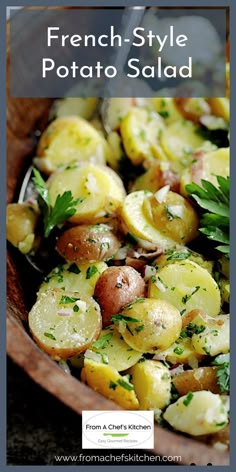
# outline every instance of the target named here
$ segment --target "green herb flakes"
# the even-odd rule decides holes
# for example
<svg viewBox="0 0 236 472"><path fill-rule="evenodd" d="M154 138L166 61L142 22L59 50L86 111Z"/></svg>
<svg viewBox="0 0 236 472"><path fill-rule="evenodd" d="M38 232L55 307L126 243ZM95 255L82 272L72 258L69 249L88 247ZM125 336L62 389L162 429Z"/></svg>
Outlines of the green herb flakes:
<svg viewBox="0 0 236 472"><path fill-rule="evenodd" d="M186 397L183 401L183 404L187 407L190 403L192 401L193 397L194 396L192 392L189 392Z"/></svg>

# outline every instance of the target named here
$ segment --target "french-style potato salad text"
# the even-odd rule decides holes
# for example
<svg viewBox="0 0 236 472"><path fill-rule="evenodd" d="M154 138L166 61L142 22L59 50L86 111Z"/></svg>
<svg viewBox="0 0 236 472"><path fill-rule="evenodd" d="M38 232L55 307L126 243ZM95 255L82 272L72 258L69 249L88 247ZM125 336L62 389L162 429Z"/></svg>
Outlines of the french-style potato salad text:
<svg viewBox="0 0 236 472"><path fill-rule="evenodd" d="M38 250L43 229L45 240L55 234L55 246L62 262L45 275L38 291L36 301L29 314L29 329L37 345L67 371L72 373L97 392L125 409L136 410L154 410L156 422L164 427L196 437L223 451L228 448L229 377L229 98L170 98L165 98L115 98L100 100L93 98L68 98L56 100L53 104L50 123L41 135L33 163L33 181L38 198L10 204L7 209L7 239L25 255Z"/></svg>

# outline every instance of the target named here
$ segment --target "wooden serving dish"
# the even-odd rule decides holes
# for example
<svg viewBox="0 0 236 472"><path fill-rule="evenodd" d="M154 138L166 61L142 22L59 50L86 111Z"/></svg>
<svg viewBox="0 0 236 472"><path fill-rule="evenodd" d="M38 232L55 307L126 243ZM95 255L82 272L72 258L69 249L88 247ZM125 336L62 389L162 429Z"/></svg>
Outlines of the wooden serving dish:
<svg viewBox="0 0 236 472"><path fill-rule="evenodd" d="M36 382L80 415L83 410L120 410L118 406L95 392L72 376L65 373L61 368L39 349L29 335L27 327L27 313L33 298L32 294L34 274L27 269L27 263L23 256L21 257L10 247L7 256L7 351L10 357ZM45 127L48 117L48 112L52 101L48 99L23 99L11 98L8 84L7 91L7 201L11 202L17 199L17 194L25 171L30 161L35 145L33 133ZM161 455L182 456L182 464L211 465L229 465L229 457L227 453L219 451L203 443L155 426L155 433L154 448L151 452ZM9 73L9 55L8 57L7 67Z"/></svg>

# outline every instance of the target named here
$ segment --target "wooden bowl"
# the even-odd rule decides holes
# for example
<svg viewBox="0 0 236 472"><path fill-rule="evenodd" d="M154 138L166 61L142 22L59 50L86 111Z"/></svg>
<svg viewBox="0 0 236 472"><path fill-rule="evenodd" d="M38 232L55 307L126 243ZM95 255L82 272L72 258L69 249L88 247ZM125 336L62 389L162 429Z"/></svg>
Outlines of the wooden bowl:
<svg viewBox="0 0 236 472"><path fill-rule="evenodd" d="M79 381L74 377L67 374L44 353L40 350L30 337L27 326L27 314L33 299L32 293L35 282L35 274L30 271L24 258L10 247L7 256L7 351L10 357L36 382L80 415L83 410L120 410L116 404L106 399ZM16 201L18 192L24 172L30 161L35 145L33 134L36 131L44 128L48 118L48 112L53 100L47 99L23 99L11 98L8 85L7 90L7 202ZM161 455L182 456L182 464L190 464L205 465L209 464L220 465L229 465L229 457L227 453L218 451L212 447L179 434L172 433L155 425L154 453ZM8 54L7 67L9 73L9 56Z"/></svg>

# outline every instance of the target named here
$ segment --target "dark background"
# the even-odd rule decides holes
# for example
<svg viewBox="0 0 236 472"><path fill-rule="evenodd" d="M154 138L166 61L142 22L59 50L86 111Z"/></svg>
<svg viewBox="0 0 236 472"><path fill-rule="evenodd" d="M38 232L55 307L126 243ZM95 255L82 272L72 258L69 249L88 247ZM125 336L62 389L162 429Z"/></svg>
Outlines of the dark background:
<svg viewBox="0 0 236 472"><path fill-rule="evenodd" d="M123 453L132 454L148 454L148 452L140 450L135 451L133 450L82 450L81 429L81 417L67 407L54 397L31 380L26 373L8 358L7 367L8 372L7 377L7 418L8 422L7 431L7 465L76 465L76 462L64 462L60 463L55 461L55 455L78 455L82 452L85 455L97 455L106 454L119 455ZM169 462L147 462L145 463L137 462L127 463L123 465L148 465L152 466L159 465L177 465ZM104 462L98 465L121 465L121 463ZM97 462L88 462L87 465L92 465L99 464ZM82 463L77 462L77 465L82 465Z"/></svg>

